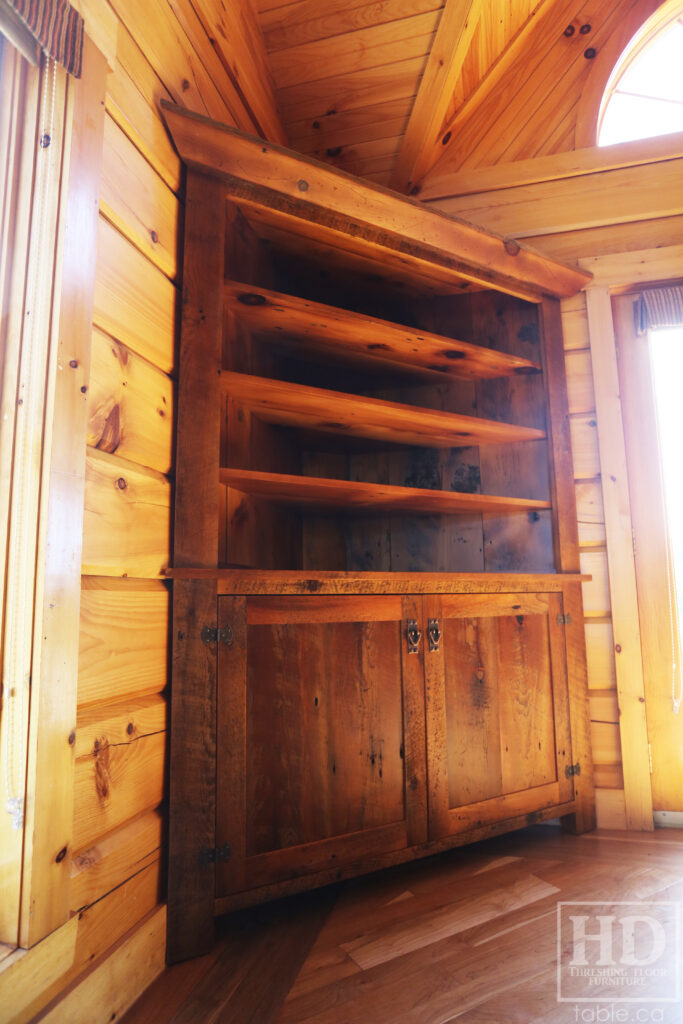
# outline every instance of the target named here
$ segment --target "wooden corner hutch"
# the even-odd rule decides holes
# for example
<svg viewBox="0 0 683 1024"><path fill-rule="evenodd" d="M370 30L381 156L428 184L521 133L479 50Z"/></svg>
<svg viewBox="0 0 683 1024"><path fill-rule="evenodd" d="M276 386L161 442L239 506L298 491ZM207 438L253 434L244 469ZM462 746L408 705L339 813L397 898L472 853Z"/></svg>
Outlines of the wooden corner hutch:
<svg viewBox="0 0 683 1024"><path fill-rule="evenodd" d="M204 951L211 942L214 914L425 855L557 815L576 831L594 827L581 590L559 298L579 291L589 276L383 189L166 104L163 113L187 172L175 507L168 951L171 962Z"/></svg>

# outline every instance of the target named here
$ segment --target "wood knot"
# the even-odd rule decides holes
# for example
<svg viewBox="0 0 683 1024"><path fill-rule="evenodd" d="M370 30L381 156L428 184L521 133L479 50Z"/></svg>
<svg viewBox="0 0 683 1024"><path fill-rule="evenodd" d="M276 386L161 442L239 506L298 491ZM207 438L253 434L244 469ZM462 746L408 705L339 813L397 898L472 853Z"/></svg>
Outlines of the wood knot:
<svg viewBox="0 0 683 1024"><path fill-rule="evenodd" d="M73 746L75 742L76 738L76 734L75 730L71 730L71 731L68 737L68 741L69 745Z"/></svg>
<svg viewBox="0 0 683 1024"><path fill-rule="evenodd" d="M76 359L72 359L69 363L70 368L74 369L78 368L78 362Z"/></svg>
<svg viewBox="0 0 683 1024"><path fill-rule="evenodd" d="M67 851L67 847L65 845L57 854L55 859L57 863L61 863L64 859L66 855Z"/></svg>
<svg viewBox="0 0 683 1024"><path fill-rule="evenodd" d="M504 247L506 252L511 256L516 256L520 253L521 248L518 242L513 239L508 239L504 241Z"/></svg>
<svg viewBox="0 0 683 1024"><path fill-rule="evenodd" d="M450 140L451 140L452 134L450 130L449 130L443 136L441 141L443 146L447 145Z"/></svg>
<svg viewBox="0 0 683 1024"><path fill-rule="evenodd" d="M297 184L299 191L303 192L307 192L309 188L309 185L307 181L303 179L300 179Z"/></svg>
<svg viewBox="0 0 683 1024"><path fill-rule="evenodd" d="M128 487L127 482L124 477L119 477L116 482L117 489L124 490Z"/></svg>

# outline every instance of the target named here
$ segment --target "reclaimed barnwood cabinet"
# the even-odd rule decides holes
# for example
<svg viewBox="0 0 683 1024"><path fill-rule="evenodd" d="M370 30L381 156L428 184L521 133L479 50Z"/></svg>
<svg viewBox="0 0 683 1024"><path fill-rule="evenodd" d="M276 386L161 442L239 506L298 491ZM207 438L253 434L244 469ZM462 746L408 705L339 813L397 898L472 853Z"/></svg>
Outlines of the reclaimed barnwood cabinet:
<svg viewBox="0 0 683 1024"><path fill-rule="evenodd" d="M208 948L215 914L442 850L554 816L579 831L594 826L580 576L559 300L583 287L588 275L333 169L166 104L163 112L187 171L175 506L169 889L169 959L179 960Z"/></svg>

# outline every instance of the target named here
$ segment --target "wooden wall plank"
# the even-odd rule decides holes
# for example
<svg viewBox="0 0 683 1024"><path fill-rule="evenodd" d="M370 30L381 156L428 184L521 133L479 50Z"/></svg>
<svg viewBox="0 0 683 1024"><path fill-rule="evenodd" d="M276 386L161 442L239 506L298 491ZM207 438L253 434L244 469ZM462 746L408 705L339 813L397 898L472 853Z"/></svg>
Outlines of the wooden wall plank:
<svg viewBox="0 0 683 1024"><path fill-rule="evenodd" d="M107 115L104 126L104 147L100 202L100 208L110 222L171 279L175 278L177 267L178 235L178 201L172 191L112 118Z"/></svg>
<svg viewBox="0 0 683 1024"><path fill-rule="evenodd" d="M594 283L605 285L613 289L626 286L641 285L673 279L678 279L682 276L683 266L683 243L664 247L658 246L649 249L633 251L625 254L590 257L579 260L594 276Z"/></svg>
<svg viewBox="0 0 683 1024"><path fill-rule="evenodd" d="M173 284L157 268L107 221L99 217L98 250L95 281L93 323L166 372L172 369L174 362L177 294Z"/></svg>
<svg viewBox="0 0 683 1024"><path fill-rule="evenodd" d="M603 689L616 688L616 673L612 626L610 621L595 622L587 621L585 626L589 689Z"/></svg>
<svg viewBox="0 0 683 1024"><path fill-rule="evenodd" d="M610 593L608 575L607 556L605 551L582 550L580 554L581 572L592 576L591 581L582 583L584 603L584 610L587 617L604 617L610 615Z"/></svg>
<svg viewBox="0 0 683 1024"><path fill-rule="evenodd" d="M591 358L589 349L583 350L571 350L566 353L567 383L569 410L571 414L594 412L595 407L595 400L593 384Z"/></svg>
<svg viewBox="0 0 683 1024"><path fill-rule="evenodd" d="M587 293L587 301L599 437L600 457L609 567L609 590L615 643L617 687L619 694L621 745L624 755L624 788L627 826L635 830L653 829L652 803L641 647L626 458L621 412L614 332L609 292L603 288L590 288Z"/></svg>
<svg viewBox="0 0 683 1024"><path fill-rule="evenodd" d="M161 732L142 737L122 745L105 744L94 753L77 759L75 771L73 841L75 851L84 851L99 839L139 814L156 808L162 802L164 791L164 766L166 742L165 733Z"/></svg>
<svg viewBox="0 0 683 1024"><path fill-rule="evenodd" d="M142 586L129 579L115 589L105 589L108 580L85 577L81 599L81 616L78 691L79 708L97 702L114 701L129 696L156 693L164 689L167 681L168 645L169 591L163 583L145 582Z"/></svg>
<svg viewBox="0 0 683 1024"><path fill-rule="evenodd" d="M139 577L146 578L162 576L169 563L171 493L170 484L161 475L141 470L133 464L90 448L86 460L84 528L82 570L84 574Z"/></svg>
<svg viewBox="0 0 683 1024"><path fill-rule="evenodd" d="M499 191L438 200L438 207L448 213L468 219L498 233L519 238L642 220L680 215L683 211L680 183L683 166L683 157L670 160L605 171L526 186L520 186Z"/></svg>
<svg viewBox="0 0 683 1024"><path fill-rule="evenodd" d="M162 906L154 910L119 943L106 959L93 966L64 996L59 998L41 1019L44 1024L59 1024L67 1019L70 1024L105 1024L121 1017L143 992L163 972L165 965L166 908Z"/></svg>
<svg viewBox="0 0 683 1024"><path fill-rule="evenodd" d="M592 228L530 237L527 242L537 249L564 261L571 262L592 256L603 256L621 254L639 250L676 246L683 235L683 215L660 218L654 217L639 221L608 225Z"/></svg>
<svg viewBox="0 0 683 1024"><path fill-rule="evenodd" d="M8 958L8 965L0 973L0 1005L8 1009L6 1024L29 1024L38 1013L91 963L105 952L134 925L157 905L159 899L160 867L156 862L142 871L82 914L75 916L31 949L15 958Z"/></svg>
<svg viewBox="0 0 683 1024"><path fill-rule="evenodd" d="M598 442L598 424L595 414L591 413L574 415L570 417L570 426L575 480L591 480L599 478L601 469Z"/></svg>
<svg viewBox="0 0 683 1024"><path fill-rule="evenodd" d="M164 86L124 24L119 22L117 57L113 73L109 76L106 106L107 112L121 128L157 172L174 192L179 191L181 178L181 165L163 124L159 111L159 103L161 99L171 100L171 94Z"/></svg>
<svg viewBox="0 0 683 1024"><path fill-rule="evenodd" d="M101 165L106 62L94 45L87 38L83 49L83 73L79 84L69 83L73 102L73 135L64 140L71 151L62 170L63 182L69 181L62 202L65 215L62 258L56 272L59 316L55 363L49 372L55 373L53 407L48 406L43 465L47 471L41 520L42 548L38 556L35 625L37 643L33 658L28 792L34 795L29 802L24 839L23 893L20 944L32 945L67 920L73 803L73 752L68 740L75 723L84 478L83 454L87 416L85 394L87 390L97 218L96 207Z"/></svg>
<svg viewBox="0 0 683 1024"><path fill-rule="evenodd" d="M246 111L233 83L223 71L205 33L191 40L187 32L197 28L197 19L188 0L146 0L144 7L133 0L109 0L119 19L124 23L175 101L246 131L254 131L254 124ZM193 42L201 46L201 53L197 50ZM182 25L181 18L188 20Z"/></svg>
<svg viewBox="0 0 683 1024"><path fill-rule="evenodd" d="M601 488L599 479L594 481L581 481L575 485L575 489L579 535L579 543L583 550L590 548L600 547L604 548L606 540Z"/></svg>
<svg viewBox="0 0 683 1024"><path fill-rule="evenodd" d="M122 746L136 741L144 736L165 731L167 722L167 701L163 696L153 695L129 697L116 703L91 706L79 710L76 729L75 754L76 758L97 754L105 745L115 745Z"/></svg>
<svg viewBox="0 0 683 1024"><path fill-rule="evenodd" d="M79 913L112 891L130 877L162 857L163 818L159 810L154 810L131 821L73 857L71 868L71 908L73 913Z"/></svg>
<svg viewBox="0 0 683 1024"><path fill-rule="evenodd" d="M622 168L671 160L683 156L683 131L658 137L629 141L609 146L596 146L502 163L474 169L448 170L445 161L433 170L425 180L420 196L423 201L433 200L447 196L475 194L581 176Z"/></svg>
<svg viewBox="0 0 683 1024"><path fill-rule="evenodd" d="M96 329L92 333L92 346L88 409L87 444L92 447L164 473L170 472L172 463L173 436L173 385L168 376L116 341Z"/></svg>
<svg viewBox="0 0 683 1024"><path fill-rule="evenodd" d="M623 830L627 828L627 823L624 791L615 789L595 789L597 818L601 828L612 830Z"/></svg>

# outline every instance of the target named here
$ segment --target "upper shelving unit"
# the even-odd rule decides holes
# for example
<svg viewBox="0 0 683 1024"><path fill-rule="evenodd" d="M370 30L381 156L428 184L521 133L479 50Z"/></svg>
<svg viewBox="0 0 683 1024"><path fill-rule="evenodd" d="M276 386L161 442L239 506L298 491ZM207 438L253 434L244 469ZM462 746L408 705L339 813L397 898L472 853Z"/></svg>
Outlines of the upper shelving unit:
<svg viewBox="0 0 683 1024"><path fill-rule="evenodd" d="M388 321L297 297L229 281L225 287L226 306L254 332L263 332L279 338L288 345L297 345L333 358L346 358L361 366L373 366L385 370L399 368L447 375L457 379L474 381L516 374L535 374L541 371L541 366L533 361L425 331L405 327Z"/></svg>
<svg viewBox="0 0 683 1024"><path fill-rule="evenodd" d="M226 196L272 231L283 231L305 238L307 248L319 246L328 254L341 252L374 267L378 273L390 274L446 294L477 288L492 288L536 303L546 296L569 297L590 282L591 274L551 259L515 241L502 238L405 197L258 138L253 137L162 100L162 112L180 156L189 167L225 181Z"/></svg>

